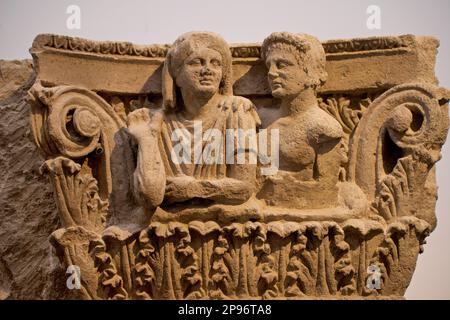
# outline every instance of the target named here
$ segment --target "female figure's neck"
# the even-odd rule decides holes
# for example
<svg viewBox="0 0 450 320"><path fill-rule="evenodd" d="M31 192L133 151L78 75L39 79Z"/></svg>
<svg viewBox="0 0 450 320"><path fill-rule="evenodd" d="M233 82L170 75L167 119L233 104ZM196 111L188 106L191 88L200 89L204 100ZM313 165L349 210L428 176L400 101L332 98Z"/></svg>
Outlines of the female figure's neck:
<svg viewBox="0 0 450 320"><path fill-rule="evenodd" d="M298 95L282 99L281 106L281 110L282 116L292 116L299 115L317 106L317 101L316 94L313 88L307 88L298 94Z"/></svg>
<svg viewBox="0 0 450 320"><path fill-rule="evenodd" d="M192 119L207 114L211 109L211 108L215 107L217 100L220 95L217 91L213 94L206 94L200 95L190 90L185 90L181 89L181 93L182 95L185 112L188 118Z"/></svg>

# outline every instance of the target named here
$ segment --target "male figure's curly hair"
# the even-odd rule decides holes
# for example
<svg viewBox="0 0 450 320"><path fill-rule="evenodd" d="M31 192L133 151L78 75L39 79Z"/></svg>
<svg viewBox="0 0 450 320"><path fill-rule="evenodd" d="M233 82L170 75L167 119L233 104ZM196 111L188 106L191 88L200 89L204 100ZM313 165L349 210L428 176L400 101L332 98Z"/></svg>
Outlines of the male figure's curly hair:
<svg viewBox="0 0 450 320"><path fill-rule="evenodd" d="M266 38L263 43L261 49L261 55L263 60L265 60L272 49L278 49L285 50L291 52L296 56L298 64L303 67L306 74L310 76L310 83L306 84L306 85L315 89L316 90L324 84L327 78L327 73L325 69L326 56L322 45L318 39L310 35L304 34L298 34L286 32L275 32Z"/></svg>

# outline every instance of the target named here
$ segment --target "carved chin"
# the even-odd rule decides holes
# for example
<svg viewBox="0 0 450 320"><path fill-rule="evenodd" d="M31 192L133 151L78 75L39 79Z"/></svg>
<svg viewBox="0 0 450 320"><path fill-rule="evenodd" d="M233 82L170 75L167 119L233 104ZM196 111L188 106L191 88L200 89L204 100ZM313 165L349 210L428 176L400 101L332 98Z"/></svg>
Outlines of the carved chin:
<svg viewBox="0 0 450 320"><path fill-rule="evenodd" d="M272 93L273 97L278 98L282 98L286 96L286 91L281 87L279 87L275 89L272 89Z"/></svg>
<svg viewBox="0 0 450 320"><path fill-rule="evenodd" d="M219 89L218 87L212 84L198 84L195 89L199 94L212 94L216 93Z"/></svg>

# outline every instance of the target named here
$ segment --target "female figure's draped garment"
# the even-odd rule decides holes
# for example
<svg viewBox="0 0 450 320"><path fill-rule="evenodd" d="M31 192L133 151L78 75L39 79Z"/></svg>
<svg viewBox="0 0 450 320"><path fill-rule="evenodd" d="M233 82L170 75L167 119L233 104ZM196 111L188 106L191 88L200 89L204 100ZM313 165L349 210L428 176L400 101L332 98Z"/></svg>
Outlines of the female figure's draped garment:
<svg viewBox="0 0 450 320"><path fill-rule="evenodd" d="M233 164L228 164L229 165L237 164L236 153L238 149L237 129L246 130L253 130L256 138L256 130L260 123L259 117L254 106L246 111L244 106L234 107L223 107L219 104L216 115L208 115L203 119L197 119L189 120L184 117L182 112L174 112L166 113L161 132L160 146L161 154L166 172L167 177L185 175L200 179L219 179L227 177L227 165L226 160L231 158L227 155L226 145L232 143L234 148L227 150L232 152ZM174 147L181 141L173 137L185 136L181 138L191 142L190 153L188 156L189 161L181 161L181 153L174 152ZM194 139L195 133L195 129L193 129L200 124L202 130L200 135ZM218 144L217 150L219 155L207 148L213 148L214 144ZM235 133L231 136L227 135L227 130L231 130ZM178 161L174 161L174 156L178 156ZM214 129L215 133L214 135L210 129ZM234 140L227 142L231 138ZM197 148L198 152L193 151ZM246 148L245 152L250 151Z"/></svg>

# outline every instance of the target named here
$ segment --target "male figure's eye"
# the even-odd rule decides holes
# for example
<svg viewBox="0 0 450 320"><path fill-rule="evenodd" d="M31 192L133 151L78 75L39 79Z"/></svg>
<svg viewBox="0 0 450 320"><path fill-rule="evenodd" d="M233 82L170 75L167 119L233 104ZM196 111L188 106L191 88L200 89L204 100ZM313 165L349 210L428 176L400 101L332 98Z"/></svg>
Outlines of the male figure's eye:
<svg viewBox="0 0 450 320"><path fill-rule="evenodd" d="M288 64L286 62L282 61L278 61L277 63L277 67L278 69L282 69L288 66Z"/></svg>

